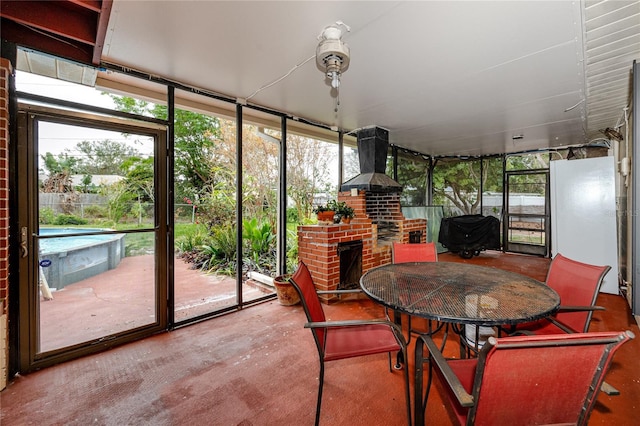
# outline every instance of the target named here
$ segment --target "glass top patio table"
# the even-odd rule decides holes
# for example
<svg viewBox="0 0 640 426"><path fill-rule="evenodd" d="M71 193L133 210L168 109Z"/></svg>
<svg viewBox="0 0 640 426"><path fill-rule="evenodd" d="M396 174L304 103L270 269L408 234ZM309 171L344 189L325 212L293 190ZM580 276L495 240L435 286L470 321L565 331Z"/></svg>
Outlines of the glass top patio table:
<svg viewBox="0 0 640 426"><path fill-rule="evenodd" d="M519 274L495 268L452 262L419 262L386 265L369 270L360 278L360 284L364 292L375 301L389 308L411 315L445 322L486 326L511 325L536 320L552 314L558 309L560 301L559 295L544 283Z"/></svg>

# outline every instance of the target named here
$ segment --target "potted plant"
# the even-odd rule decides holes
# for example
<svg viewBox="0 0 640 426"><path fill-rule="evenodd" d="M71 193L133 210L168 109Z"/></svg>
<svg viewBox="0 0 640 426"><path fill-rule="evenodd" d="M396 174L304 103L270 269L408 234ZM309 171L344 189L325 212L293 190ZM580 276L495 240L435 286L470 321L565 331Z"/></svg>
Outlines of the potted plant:
<svg viewBox="0 0 640 426"><path fill-rule="evenodd" d="M334 217L336 213L336 204L335 200L331 200L324 205L319 205L314 208L312 212L316 213L317 217L319 223L333 223Z"/></svg>
<svg viewBox="0 0 640 426"><path fill-rule="evenodd" d="M276 290L278 301L281 305L288 306L294 305L300 302L299 294L295 288L290 281L292 274L283 274L285 275L280 275L274 278L273 282Z"/></svg>
<svg viewBox="0 0 640 426"><path fill-rule="evenodd" d="M355 216L355 212L353 208L344 202L337 202L336 214L340 217L342 223L350 223L351 219Z"/></svg>

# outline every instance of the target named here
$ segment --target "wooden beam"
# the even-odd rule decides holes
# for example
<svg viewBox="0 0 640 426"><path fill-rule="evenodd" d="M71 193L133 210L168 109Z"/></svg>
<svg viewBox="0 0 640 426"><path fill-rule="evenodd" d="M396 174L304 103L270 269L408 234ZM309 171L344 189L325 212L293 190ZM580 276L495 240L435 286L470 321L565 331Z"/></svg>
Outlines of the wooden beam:
<svg viewBox="0 0 640 426"><path fill-rule="evenodd" d="M60 36L93 46L95 45L98 20L98 15L82 7L75 6L73 2L47 1L5 1L0 2L0 16L31 28Z"/></svg>

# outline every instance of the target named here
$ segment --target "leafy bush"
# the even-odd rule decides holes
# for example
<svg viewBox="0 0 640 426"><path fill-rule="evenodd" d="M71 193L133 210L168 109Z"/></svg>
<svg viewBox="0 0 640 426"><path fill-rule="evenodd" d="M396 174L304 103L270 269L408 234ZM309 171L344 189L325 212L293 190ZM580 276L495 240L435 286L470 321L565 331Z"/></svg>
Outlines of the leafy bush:
<svg viewBox="0 0 640 426"><path fill-rule="evenodd" d="M99 219L103 219L108 217L108 210L106 207L99 205L90 205L85 207L84 208L84 215L88 216L89 217Z"/></svg>
<svg viewBox="0 0 640 426"><path fill-rule="evenodd" d="M39 210L39 223L45 225L53 224L56 217L56 214L53 209L49 208L43 208Z"/></svg>
<svg viewBox="0 0 640 426"><path fill-rule="evenodd" d="M256 218L249 220L243 220L243 237L252 258L256 260L262 255L267 254L275 244L276 235L273 232L272 227L268 222L258 223Z"/></svg>
<svg viewBox="0 0 640 426"><path fill-rule="evenodd" d="M196 220L201 223L205 224L211 230L219 226L225 226L231 224L235 221L236 207L235 196L235 188L223 183L219 183L211 188L210 192L200 197L200 201L197 207Z"/></svg>
<svg viewBox="0 0 640 426"><path fill-rule="evenodd" d="M230 267L231 264L235 265L236 243L236 232L234 227L230 226L215 228L209 238L208 244L204 244L200 246L194 251L195 255L191 261L200 269L208 271L214 271L225 274L232 274L236 267Z"/></svg>
<svg viewBox="0 0 640 426"><path fill-rule="evenodd" d="M236 254L236 246L237 234L235 226L223 226L215 229L211 236L211 245L214 249L217 257L226 261L235 260Z"/></svg>
<svg viewBox="0 0 640 426"><path fill-rule="evenodd" d="M59 214L55 219L53 223L55 225L84 225L88 223L87 220L74 215L66 214Z"/></svg>
<svg viewBox="0 0 640 426"><path fill-rule="evenodd" d="M191 252L198 249L202 246L206 244L207 234L203 232L198 229L193 233L182 235L176 238L175 244L178 252L183 253Z"/></svg>
<svg viewBox="0 0 640 426"><path fill-rule="evenodd" d="M299 219L298 209L291 207L287 209L287 219L286 219L288 223L298 223Z"/></svg>
<svg viewBox="0 0 640 426"><path fill-rule="evenodd" d="M293 271L297 268L298 262L298 245L297 230L287 230L287 271Z"/></svg>

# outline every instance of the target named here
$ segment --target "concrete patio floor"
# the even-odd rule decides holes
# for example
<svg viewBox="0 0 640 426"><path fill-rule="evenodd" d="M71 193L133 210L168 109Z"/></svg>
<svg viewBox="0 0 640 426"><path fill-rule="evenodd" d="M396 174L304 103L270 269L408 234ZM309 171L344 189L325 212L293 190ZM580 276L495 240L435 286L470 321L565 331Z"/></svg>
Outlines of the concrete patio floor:
<svg viewBox="0 0 640 426"><path fill-rule="evenodd" d="M313 425L318 373L318 356L310 331L303 328L305 317L300 305L288 307L269 301L226 315L22 376L15 377L0 395L0 424L15 425L88 425ZM321 425L406 425L402 376L399 372L389 372L386 355L374 355L366 357L329 363L326 370ZM619 295L601 294L597 303L608 309L594 314L590 331L631 329L638 337L622 347L615 356L607 381L622 392L618 397L600 393L589 425L636 425L640 399L640 333L624 299ZM474 258L471 262L517 269L538 279L544 279L546 259L528 258L488 252ZM329 319L382 317L383 309L366 298L345 301L324 307ZM452 425L436 390L430 398L426 413L427 424ZM450 340L444 354L456 354L458 350L456 343ZM454 255L442 254L439 261L464 261ZM410 374L414 367L410 359Z"/></svg>

